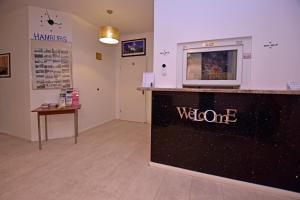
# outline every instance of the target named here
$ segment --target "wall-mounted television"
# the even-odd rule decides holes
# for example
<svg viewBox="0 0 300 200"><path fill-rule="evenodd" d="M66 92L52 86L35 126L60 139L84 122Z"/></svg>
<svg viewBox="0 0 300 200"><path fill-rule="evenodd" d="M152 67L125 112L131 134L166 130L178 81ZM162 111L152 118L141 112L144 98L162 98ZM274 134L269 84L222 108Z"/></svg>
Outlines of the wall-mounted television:
<svg viewBox="0 0 300 200"><path fill-rule="evenodd" d="M186 86L238 86L241 84L242 66L242 46L238 45L234 46L211 47L197 48L188 48L184 49L183 54L183 85Z"/></svg>

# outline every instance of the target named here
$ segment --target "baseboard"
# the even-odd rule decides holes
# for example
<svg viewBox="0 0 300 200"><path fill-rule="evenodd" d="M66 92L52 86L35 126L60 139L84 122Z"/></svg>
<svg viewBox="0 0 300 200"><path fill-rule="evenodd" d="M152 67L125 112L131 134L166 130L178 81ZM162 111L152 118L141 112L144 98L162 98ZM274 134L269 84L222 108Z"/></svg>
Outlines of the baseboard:
<svg viewBox="0 0 300 200"><path fill-rule="evenodd" d="M191 176L196 177L212 180L218 182L223 183L240 186L250 188L261 191L262 192L267 192L271 194L283 196L291 198L300 199L300 193L298 193L281 189L256 184L227 178L222 177L203 173L184 169L167 165L157 163L149 161L149 165L152 167L160 168L169 170Z"/></svg>
<svg viewBox="0 0 300 200"><path fill-rule="evenodd" d="M18 139L23 140L27 142L31 142L31 140L27 138L20 137L13 135L12 135L7 132L2 132L1 130L0 134L1 136L1 134L4 135Z"/></svg>
<svg viewBox="0 0 300 200"><path fill-rule="evenodd" d="M110 119L108 120L107 120L101 123L93 125L84 129L79 130L79 135L82 133L86 132L97 127L105 124L113 121L117 119Z"/></svg>
<svg viewBox="0 0 300 200"><path fill-rule="evenodd" d="M78 133L79 136L83 133L93 129L97 127L105 124L115 120L116 119L109 119L111 120L107 120L101 123L93 125L84 129L79 130ZM59 137L53 138L48 138L52 140L57 139L61 139L74 137L74 135L70 135L72 136ZM31 138L31 140L29 141L33 142L37 142L38 140L38 138ZM45 138L43 138L42 141L45 141Z"/></svg>
<svg viewBox="0 0 300 200"><path fill-rule="evenodd" d="M6 132L0 131L0 134L5 135L10 135Z"/></svg>

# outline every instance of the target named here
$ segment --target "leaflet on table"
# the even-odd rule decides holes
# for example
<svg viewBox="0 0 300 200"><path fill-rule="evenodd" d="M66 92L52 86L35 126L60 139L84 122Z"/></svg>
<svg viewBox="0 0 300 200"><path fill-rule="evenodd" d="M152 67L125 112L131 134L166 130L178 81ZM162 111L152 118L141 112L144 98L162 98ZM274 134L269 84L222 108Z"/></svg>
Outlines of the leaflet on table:
<svg viewBox="0 0 300 200"><path fill-rule="evenodd" d="M59 96L59 107L71 106L75 106L79 105L79 91L77 89L73 88L68 88L70 89L62 89Z"/></svg>

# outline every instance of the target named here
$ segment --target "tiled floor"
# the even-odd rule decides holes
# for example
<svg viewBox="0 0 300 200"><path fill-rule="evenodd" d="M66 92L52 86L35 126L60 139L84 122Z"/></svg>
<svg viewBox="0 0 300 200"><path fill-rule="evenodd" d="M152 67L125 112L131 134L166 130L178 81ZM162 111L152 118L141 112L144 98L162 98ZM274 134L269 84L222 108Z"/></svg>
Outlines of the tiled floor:
<svg viewBox="0 0 300 200"><path fill-rule="evenodd" d="M259 199L266 200L277 200L290 199L260 192L253 189L220 183L205 179L197 178L169 171L148 166L150 151L150 129L149 125L138 123L119 121L113 121L81 134L77 145L73 145L73 138L51 140L44 144L42 151L38 151L37 143L33 143L0 134L0 200L7 200L119 200L224 200L255 200Z"/></svg>

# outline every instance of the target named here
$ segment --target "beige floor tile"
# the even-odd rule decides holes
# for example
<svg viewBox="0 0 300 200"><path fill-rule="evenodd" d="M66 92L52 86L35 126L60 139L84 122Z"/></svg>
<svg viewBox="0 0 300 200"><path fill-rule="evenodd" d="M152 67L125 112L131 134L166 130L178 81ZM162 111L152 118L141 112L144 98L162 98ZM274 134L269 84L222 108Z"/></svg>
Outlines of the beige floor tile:
<svg viewBox="0 0 300 200"><path fill-rule="evenodd" d="M82 181L83 182L74 183L71 187L67 188L66 187L62 188L55 193L57 195L52 195L53 199L60 200L117 200L117 198L112 194L107 193L98 189L95 185L91 185L86 182Z"/></svg>
<svg viewBox="0 0 300 200"><path fill-rule="evenodd" d="M0 200L125 200L222 200L245 200L249 199L262 200L297 200L273 195L245 187L239 187L235 185L222 184L206 179L192 177L161 169L149 167L150 153L150 126L146 124L115 120L80 134L78 144L74 145L74 138L54 139L43 143L43 150L39 151L37 142L32 143L10 136L0 134Z"/></svg>
<svg viewBox="0 0 300 200"><path fill-rule="evenodd" d="M224 200L241 200L239 199L248 200L254 200L252 199L259 200L263 200L261 199L260 199L255 190L248 188L250 189L246 189L244 186L240 186L240 187L236 185L222 184L223 186L223 194Z"/></svg>
<svg viewBox="0 0 300 200"><path fill-rule="evenodd" d="M222 200L223 198L222 190L222 186L219 184L213 181L201 178L193 178L191 183L190 196L190 200L200 200L204 199L211 200Z"/></svg>
<svg viewBox="0 0 300 200"><path fill-rule="evenodd" d="M271 194L267 193L269 192L264 192L258 191L257 193L256 191L258 199L267 200L299 200L300 198L293 198L281 195Z"/></svg>
<svg viewBox="0 0 300 200"><path fill-rule="evenodd" d="M128 188L128 187L134 180L135 179L137 174L138 174L142 171L144 167L147 167L147 165L137 162L132 161L132 159L128 159L123 162L113 171L109 174L98 184L101 189L102 190L114 195L118 197L121 197L122 193L123 195Z"/></svg>
<svg viewBox="0 0 300 200"><path fill-rule="evenodd" d="M165 175L158 192L155 198L155 200L189 200L189 192L190 190L192 177L173 172L166 172Z"/></svg>
<svg viewBox="0 0 300 200"><path fill-rule="evenodd" d="M155 197L161 184L162 180L164 176L164 171L159 169L153 168L149 167L151 166L147 166L139 173L138 173L130 185L129 185L127 190L121 195L120 199L125 200L153 200Z"/></svg>

